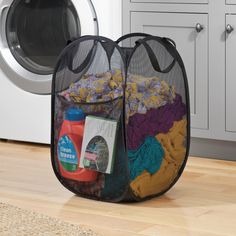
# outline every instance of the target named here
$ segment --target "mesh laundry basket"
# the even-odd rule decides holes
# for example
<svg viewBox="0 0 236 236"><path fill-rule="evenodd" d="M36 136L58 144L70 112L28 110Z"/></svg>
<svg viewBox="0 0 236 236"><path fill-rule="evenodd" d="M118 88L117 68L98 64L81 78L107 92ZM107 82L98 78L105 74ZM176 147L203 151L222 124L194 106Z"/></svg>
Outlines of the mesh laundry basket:
<svg viewBox="0 0 236 236"><path fill-rule="evenodd" d="M83 36L73 42L64 49L60 56L53 76L52 93L52 125L51 158L54 171L60 182L71 191L81 196L101 200L116 202L124 200L137 201L162 194L171 188L178 179L183 171L187 160L190 142L190 130L189 99L187 79L183 62L176 49L175 44L171 39L137 33L124 36L115 42L107 38L98 36ZM111 173L106 173L80 167L81 144L83 137L83 131L81 127L81 120L90 115L99 118L114 121L118 124L114 149L114 161ZM101 166L105 163L95 163Z"/></svg>

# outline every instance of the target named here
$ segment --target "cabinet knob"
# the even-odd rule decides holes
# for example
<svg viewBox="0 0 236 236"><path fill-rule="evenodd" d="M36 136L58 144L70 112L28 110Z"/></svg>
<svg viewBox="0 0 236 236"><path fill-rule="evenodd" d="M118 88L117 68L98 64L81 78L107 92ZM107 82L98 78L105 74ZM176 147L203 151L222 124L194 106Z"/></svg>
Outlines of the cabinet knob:
<svg viewBox="0 0 236 236"><path fill-rule="evenodd" d="M199 23L197 23L195 27L195 28L198 33L202 31L204 27L202 27L204 26Z"/></svg>
<svg viewBox="0 0 236 236"><path fill-rule="evenodd" d="M234 29L230 24L227 24L226 27L226 31L229 35Z"/></svg>

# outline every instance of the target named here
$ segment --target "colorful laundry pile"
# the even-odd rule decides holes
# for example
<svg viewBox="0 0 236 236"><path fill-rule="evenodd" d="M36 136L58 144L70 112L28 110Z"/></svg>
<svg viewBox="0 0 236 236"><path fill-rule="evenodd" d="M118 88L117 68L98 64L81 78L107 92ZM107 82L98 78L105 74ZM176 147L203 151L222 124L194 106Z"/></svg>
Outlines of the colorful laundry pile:
<svg viewBox="0 0 236 236"><path fill-rule="evenodd" d="M164 105L173 101L175 97L175 91L174 87L169 85L163 80L161 80L157 77L143 77L138 75L134 75L130 74L127 79L126 94L126 122L128 122L129 118L137 113L142 114L146 114L147 111L152 108L156 109Z"/></svg>
<svg viewBox="0 0 236 236"><path fill-rule="evenodd" d="M130 178L131 181L130 186L136 196L143 197L156 194L166 190L177 176L186 154L185 141L187 125L186 118L186 105L184 104L180 95L176 93L174 87L156 77L147 78L145 77L130 75L128 78L126 96L126 126L128 154Z"/></svg>
<svg viewBox="0 0 236 236"><path fill-rule="evenodd" d="M123 96L123 76L121 70L113 70L102 73L94 74L88 74L83 76L78 82L72 83L68 89L59 94L64 97L67 101L71 101L79 103L85 103L83 102L89 103L110 101Z"/></svg>
<svg viewBox="0 0 236 236"><path fill-rule="evenodd" d="M56 116L59 121L55 122L57 127L60 128L63 117L63 112L70 107L75 107L83 110L86 115L93 115L106 118L115 119L119 119L122 111L123 105L123 76L121 70L116 69L102 73L84 75L78 82L72 83L68 89L61 92L57 97L57 102L56 106L61 113Z"/></svg>
<svg viewBox="0 0 236 236"><path fill-rule="evenodd" d="M143 173L133 180L130 185L135 195L140 197L144 197L156 194L161 192L167 189L177 176L186 154L186 149L184 145L186 134L186 127L187 123L186 119L182 119L182 120L175 122L173 126L167 134L158 134L156 137L161 144L165 152L160 169L156 173L152 174L145 170Z"/></svg>
<svg viewBox="0 0 236 236"><path fill-rule="evenodd" d="M144 141L147 136L154 136L159 133L167 133L172 126L174 122L180 120L186 113L186 107L184 103L183 105L182 99L180 95L176 94L176 96L172 103L168 103L158 109L152 109L148 110L146 114L137 113L131 117L130 117L127 125L127 129L128 149L137 149Z"/></svg>

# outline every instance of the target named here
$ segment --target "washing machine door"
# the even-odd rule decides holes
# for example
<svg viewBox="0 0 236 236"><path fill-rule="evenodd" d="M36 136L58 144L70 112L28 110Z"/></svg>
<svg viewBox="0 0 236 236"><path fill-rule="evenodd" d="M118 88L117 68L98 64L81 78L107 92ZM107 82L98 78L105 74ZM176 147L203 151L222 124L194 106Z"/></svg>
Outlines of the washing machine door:
<svg viewBox="0 0 236 236"><path fill-rule="evenodd" d="M91 35L98 34L98 27L96 14L93 6L90 0L4 0L0 1L0 67L11 81L20 88L26 91L37 94L50 94L51 90L51 82L53 70L59 54L69 41L82 35L89 34Z"/></svg>

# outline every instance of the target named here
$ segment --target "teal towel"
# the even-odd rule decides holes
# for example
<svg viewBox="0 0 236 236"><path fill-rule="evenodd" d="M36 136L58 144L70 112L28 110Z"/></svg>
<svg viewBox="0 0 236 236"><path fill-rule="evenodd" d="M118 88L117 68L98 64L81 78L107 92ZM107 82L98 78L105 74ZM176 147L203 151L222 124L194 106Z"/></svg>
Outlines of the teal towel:
<svg viewBox="0 0 236 236"><path fill-rule="evenodd" d="M144 170L148 171L151 175L157 172L160 168L164 154L164 150L163 150L162 146L155 137L149 136L147 136L144 142L138 149L134 150L128 150L129 165L130 173L130 179L133 180L138 176L141 175Z"/></svg>

